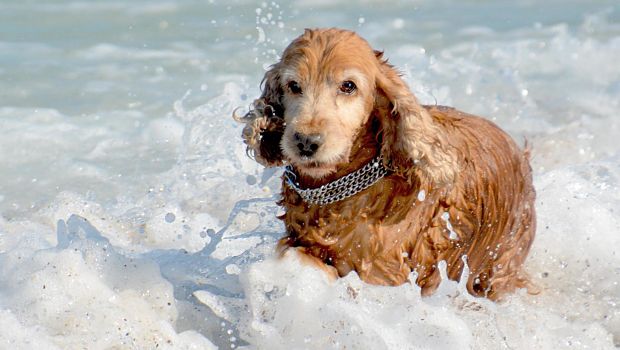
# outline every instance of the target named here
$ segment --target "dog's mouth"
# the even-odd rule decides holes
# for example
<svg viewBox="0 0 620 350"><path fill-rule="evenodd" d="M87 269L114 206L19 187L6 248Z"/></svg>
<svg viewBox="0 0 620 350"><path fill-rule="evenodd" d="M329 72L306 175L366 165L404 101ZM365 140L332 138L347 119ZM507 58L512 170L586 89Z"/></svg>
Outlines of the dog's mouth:
<svg viewBox="0 0 620 350"><path fill-rule="evenodd" d="M310 176L310 177L319 179L329 175L336 172L338 162L323 162L319 161L306 157L301 157L297 160L291 162L298 171L303 174Z"/></svg>

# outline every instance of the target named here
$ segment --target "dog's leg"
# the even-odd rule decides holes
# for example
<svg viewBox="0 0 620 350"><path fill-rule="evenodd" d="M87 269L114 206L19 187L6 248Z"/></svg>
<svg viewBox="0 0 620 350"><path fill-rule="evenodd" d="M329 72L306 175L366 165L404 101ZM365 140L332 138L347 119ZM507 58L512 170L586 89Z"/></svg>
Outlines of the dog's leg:
<svg viewBox="0 0 620 350"><path fill-rule="evenodd" d="M335 281L339 276L338 272L336 268L330 265L325 264L324 262L317 258L307 253L305 248L301 247L291 247L284 250L281 256L284 257L295 255L303 264L311 266L319 270L323 271L331 282Z"/></svg>

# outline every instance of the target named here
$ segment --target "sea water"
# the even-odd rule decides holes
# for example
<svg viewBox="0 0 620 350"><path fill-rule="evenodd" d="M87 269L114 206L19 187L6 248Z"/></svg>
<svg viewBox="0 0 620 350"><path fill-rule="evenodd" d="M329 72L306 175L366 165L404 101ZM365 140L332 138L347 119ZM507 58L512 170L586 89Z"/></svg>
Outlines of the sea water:
<svg viewBox="0 0 620 350"><path fill-rule="evenodd" d="M0 9L0 349L208 349L212 348L283 349L608 349L620 347L620 65L620 6L616 0L569 1L306 1L1 1ZM535 296L519 291L500 304L469 296L462 284L444 281L435 295L422 299L418 286L381 287L364 284L355 273L334 282L291 256L275 259L274 246L285 230L276 218L281 169L264 169L247 157L238 126L230 117L235 107L245 109L260 92L259 84L266 67L275 62L283 48L306 27L339 26L357 31L402 70L405 79L422 103L450 105L489 118L509 132L521 144L530 144L537 196L538 230L526 268L542 292Z"/></svg>

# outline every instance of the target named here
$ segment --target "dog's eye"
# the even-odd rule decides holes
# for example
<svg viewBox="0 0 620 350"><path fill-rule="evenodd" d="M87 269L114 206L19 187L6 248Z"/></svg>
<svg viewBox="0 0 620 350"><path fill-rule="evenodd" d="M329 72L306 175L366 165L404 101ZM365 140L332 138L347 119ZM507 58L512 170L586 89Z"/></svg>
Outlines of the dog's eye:
<svg viewBox="0 0 620 350"><path fill-rule="evenodd" d="M291 93L296 94L302 94L302 90L299 84L295 81L291 81L289 82L288 82L287 86Z"/></svg>
<svg viewBox="0 0 620 350"><path fill-rule="evenodd" d="M347 81L342 82L339 88L342 93L349 94L353 93L356 89L357 88L354 82L350 81L347 80Z"/></svg>

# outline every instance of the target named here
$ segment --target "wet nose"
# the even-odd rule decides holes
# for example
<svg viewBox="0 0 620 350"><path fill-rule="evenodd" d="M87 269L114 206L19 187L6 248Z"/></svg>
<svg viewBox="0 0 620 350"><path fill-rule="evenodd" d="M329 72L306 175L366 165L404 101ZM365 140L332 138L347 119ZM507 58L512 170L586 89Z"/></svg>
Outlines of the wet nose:
<svg viewBox="0 0 620 350"><path fill-rule="evenodd" d="M294 140L297 147L301 156L310 157L315 154L323 142L320 134L310 134L294 133Z"/></svg>

